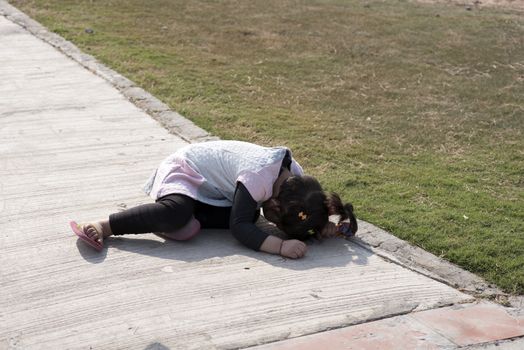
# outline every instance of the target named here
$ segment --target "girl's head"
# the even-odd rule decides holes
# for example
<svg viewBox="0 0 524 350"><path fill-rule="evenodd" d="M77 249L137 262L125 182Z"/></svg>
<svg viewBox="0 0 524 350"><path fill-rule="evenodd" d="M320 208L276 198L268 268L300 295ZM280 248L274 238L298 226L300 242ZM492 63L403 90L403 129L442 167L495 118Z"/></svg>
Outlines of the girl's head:
<svg viewBox="0 0 524 350"><path fill-rule="evenodd" d="M353 206L349 203L343 204L339 196L333 193L329 195L323 192L322 188L318 181L314 178L309 176L291 176L281 185L278 196L264 203L264 215L271 221L275 222L279 228L283 230L290 238L302 240L306 240L313 236L319 237L322 230L329 220L329 215L340 215L340 222L349 218L350 222L350 229L355 234L357 230L357 222L353 212Z"/></svg>

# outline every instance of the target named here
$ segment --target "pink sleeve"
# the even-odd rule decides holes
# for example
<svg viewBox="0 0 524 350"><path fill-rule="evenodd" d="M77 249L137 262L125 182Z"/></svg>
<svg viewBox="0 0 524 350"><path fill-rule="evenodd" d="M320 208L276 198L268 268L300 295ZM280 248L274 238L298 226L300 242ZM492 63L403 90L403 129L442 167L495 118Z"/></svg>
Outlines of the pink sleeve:
<svg viewBox="0 0 524 350"><path fill-rule="evenodd" d="M259 203L266 201L272 196L273 186L274 183L278 177L281 163L277 162L260 170L259 172L242 172L236 180L243 184L256 202ZM293 159L290 168L292 174L298 176L302 176L304 173L300 164Z"/></svg>
<svg viewBox="0 0 524 350"><path fill-rule="evenodd" d="M261 180L257 173L246 174L248 173L242 175L238 178L238 182L241 182L246 188L255 201L258 203L262 202L268 199L271 195L267 196L268 190L268 185Z"/></svg>
<svg viewBox="0 0 524 350"><path fill-rule="evenodd" d="M300 165L295 159L292 159L291 165L290 166L290 170L293 175L299 176L303 176L304 174L303 168Z"/></svg>
<svg viewBox="0 0 524 350"><path fill-rule="evenodd" d="M269 199L272 195L273 185L277 178L280 168L280 163L276 163L271 165L264 168L257 172L242 172L237 179L237 181L241 182L246 188L256 202L259 203L263 202Z"/></svg>

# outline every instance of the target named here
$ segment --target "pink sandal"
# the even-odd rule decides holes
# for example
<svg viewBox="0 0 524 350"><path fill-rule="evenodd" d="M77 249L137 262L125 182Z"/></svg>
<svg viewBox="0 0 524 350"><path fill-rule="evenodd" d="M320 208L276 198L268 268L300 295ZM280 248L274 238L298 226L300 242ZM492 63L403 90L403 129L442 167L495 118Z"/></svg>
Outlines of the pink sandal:
<svg viewBox="0 0 524 350"><path fill-rule="evenodd" d="M71 228L76 235L83 241L98 251L101 251L103 248L103 244L99 242L96 241L85 234L83 230L81 225L77 224L75 221L71 221L70 224Z"/></svg>
<svg viewBox="0 0 524 350"><path fill-rule="evenodd" d="M192 217L188 223L183 227L177 230L172 232L160 233L153 233L156 235L165 239L173 240L178 241L185 241L190 239L197 235L200 231L201 225L199 221L193 217Z"/></svg>

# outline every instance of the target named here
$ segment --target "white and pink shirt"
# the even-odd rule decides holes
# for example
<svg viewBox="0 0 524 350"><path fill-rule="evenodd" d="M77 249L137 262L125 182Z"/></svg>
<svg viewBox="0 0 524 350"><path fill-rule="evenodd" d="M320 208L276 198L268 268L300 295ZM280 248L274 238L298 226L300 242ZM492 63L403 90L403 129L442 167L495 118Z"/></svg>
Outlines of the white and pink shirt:
<svg viewBox="0 0 524 350"><path fill-rule="evenodd" d="M200 143L190 144L178 150L163 161L144 187L145 192L155 200L169 194L183 194L206 204L223 207L232 206L233 198L237 183L241 181L256 202L260 204L271 197L273 185L278 177L282 162L288 151L291 155L290 149L283 147L265 147L250 143L239 141L212 141ZM303 168L292 158L290 169L293 175L303 175Z"/></svg>

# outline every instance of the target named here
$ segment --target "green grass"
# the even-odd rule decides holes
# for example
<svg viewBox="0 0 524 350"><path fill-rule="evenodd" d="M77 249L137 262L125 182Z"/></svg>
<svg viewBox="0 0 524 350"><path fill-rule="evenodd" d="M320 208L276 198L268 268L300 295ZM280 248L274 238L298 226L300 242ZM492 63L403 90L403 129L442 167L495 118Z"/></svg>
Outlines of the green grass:
<svg viewBox="0 0 524 350"><path fill-rule="evenodd" d="M377 225L408 241L480 275L510 293L524 294L524 43L524 16L501 7L469 11L459 6L431 5L402 1L319 0L315 1L136 1L66 1L62 0L28 1L19 0L10 2L117 71L131 79L210 132L226 139L239 139L271 145L288 145L308 172L320 179L326 189L338 192L355 206L359 217ZM85 33L85 28L93 28L94 34Z"/></svg>

